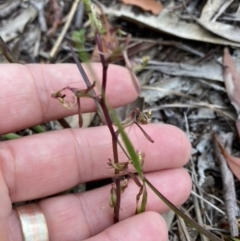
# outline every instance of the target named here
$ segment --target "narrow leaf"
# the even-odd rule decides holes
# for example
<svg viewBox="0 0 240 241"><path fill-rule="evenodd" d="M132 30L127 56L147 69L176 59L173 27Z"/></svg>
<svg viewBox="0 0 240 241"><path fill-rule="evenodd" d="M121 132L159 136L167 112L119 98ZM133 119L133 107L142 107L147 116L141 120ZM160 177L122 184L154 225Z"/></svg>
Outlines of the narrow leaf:
<svg viewBox="0 0 240 241"><path fill-rule="evenodd" d="M115 124L118 128L118 132L119 132L121 136L125 146L133 164L137 172L141 178L143 177L142 174L141 164L140 164L138 156L135 151L134 148L126 134L123 128L123 127L113 111L111 111L112 120L113 119Z"/></svg>
<svg viewBox="0 0 240 241"><path fill-rule="evenodd" d="M144 176L144 179L143 179L156 195L172 210L183 219L184 219L185 222L188 223L194 228L207 237L212 241L223 241L223 240L217 237L217 236L210 232L206 229L201 226L196 222L188 216L181 211L173 204L158 191Z"/></svg>
<svg viewBox="0 0 240 241"><path fill-rule="evenodd" d="M17 134L13 133L9 133L9 134L2 135L0 136L8 140L12 140L20 138L21 136Z"/></svg>
<svg viewBox="0 0 240 241"><path fill-rule="evenodd" d="M40 125L37 125L30 128L30 129L34 130L33 131L37 133L41 133L45 132L44 128Z"/></svg>
<svg viewBox="0 0 240 241"><path fill-rule="evenodd" d="M18 60L17 59L7 45L4 41L0 35L0 51L10 63L18 63Z"/></svg>

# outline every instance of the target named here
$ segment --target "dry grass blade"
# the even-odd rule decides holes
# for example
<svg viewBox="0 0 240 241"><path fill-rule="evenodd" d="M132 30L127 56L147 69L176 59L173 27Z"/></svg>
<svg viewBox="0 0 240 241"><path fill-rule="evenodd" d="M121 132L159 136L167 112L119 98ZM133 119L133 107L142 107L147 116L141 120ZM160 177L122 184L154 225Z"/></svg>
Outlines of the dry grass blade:
<svg viewBox="0 0 240 241"><path fill-rule="evenodd" d="M185 222L189 223L189 224L211 240L214 241L221 241L223 240L219 238L210 232L206 229L204 228L192 219L181 211L167 199L148 181L149 180L144 177L144 180L147 184L160 199L171 209L178 215L182 218L183 218Z"/></svg>
<svg viewBox="0 0 240 241"><path fill-rule="evenodd" d="M9 48L4 41L0 35L0 51L6 58L10 63L18 63L18 61L12 52Z"/></svg>
<svg viewBox="0 0 240 241"><path fill-rule="evenodd" d="M181 217L177 216L178 231L179 233L180 240L189 241L191 241L191 238L189 233L187 229L186 223L184 221Z"/></svg>
<svg viewBox="0 0 240 241"><path fill-rule="evenodd" d="M224 215L225 215L225 212L224 212L216 206L202 197L203 196L198 195L195 191L191 191L191 194L202 200L204 202L216 210L220 213Z"/></svg>
<svg viewBox="0 0 240 241"><path fill-rule="evenodd" d="M185 104L177 103L173 104L175 103L171 104L164 104L158 107L155 107L148 109L152 111L163 109L170 108L203 108L207 108L212 110L218 113L223 116L227 117L230 120L235 120L234 116L233 116L227 112L220 110L222 109L226 109L226 107L219 106L213 105L211 105L207 103L191 103Z"/></svg>
<svg viewBox="0 0 240 241"><path fill-rule="evenodd" d="M75 0L72 5L71 9L68 15L68 18L63 28L61 33L58 38L49 55L51 57L49 58L54 58L57 53L58 50L63 40L63 39L67 32L68 28L69 28L75 13L78 7L78 5L80 1L81 0Z"/></svg>

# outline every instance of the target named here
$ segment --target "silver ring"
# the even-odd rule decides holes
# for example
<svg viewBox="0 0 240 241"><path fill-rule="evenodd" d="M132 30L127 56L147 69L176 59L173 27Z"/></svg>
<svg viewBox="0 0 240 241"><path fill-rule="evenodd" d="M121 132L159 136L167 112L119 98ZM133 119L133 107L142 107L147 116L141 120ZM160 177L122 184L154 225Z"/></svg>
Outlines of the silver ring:
<svg viewBox="0 0 240 241"><path fill-rule="evenodd" d="M41 241L49 241L49 237L46 220L44 216L43 212L39 205L36 203L31 203L33 204L29 204L16 207L15 209L19 217L20 222L21 224L23 239L25 241L36 241L34 240Z"/></svg>

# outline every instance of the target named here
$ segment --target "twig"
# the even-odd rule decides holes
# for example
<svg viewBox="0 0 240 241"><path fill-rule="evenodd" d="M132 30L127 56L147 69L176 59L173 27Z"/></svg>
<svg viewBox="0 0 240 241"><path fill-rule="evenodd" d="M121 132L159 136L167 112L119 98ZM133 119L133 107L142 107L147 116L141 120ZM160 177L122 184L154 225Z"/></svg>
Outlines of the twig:
<svg viewBox="0 0 240 241"><path fill-rule="evenodd" d="M220 141L214 133L213 135L215 154L220 167L221 175L222 179L224 196L226 208L226 212L228 219L229 227L231 236L233 237L238 236L239 233L236 221L237 212L236 195L233 175L229 168L228 169L227 163L224 156L222 154L219 145L226 146L230 149L229 146L230 146L232 141L232 137L229 136L229 133L226 134L221 136L222 141L221 139ZM231 132L230 135L232 135ZM230 141L228 140L231 139Z"/></svg>
<svg viewBox="0 0 240 241"><path fill-rule="evenodd" d="M79 3L81 1L79 0L75 0L73 4L72 5L70 12L69 12L67 20L62 30L62 31L59 36L49 55L49 56L51 59L54 58L61 44L64 37L65 36L68 29L70 25L76 11Z"/></svg>
<svg viewBox="0 0 240 241"><path fill-rule="evenodd" d="M196 214L197 220L200 225L203 225L202 215L201 214L198 200L196 196L193 196L194 209ZM192 178L194 181L197 177L197 175L194 166L192 157L191 155L190 161L192 173ZM190 139L189 126L187 117L186 112L184 112L184 116L186 129L188 138ZM201 233L200 232L201 240L203 241L207 241L207 238ZM197 186L193 185L193 190L196 194L196 187Z"/></svg>
<svg viewBox="0 0 240 241"><path fill-rule="evenodd" d="M202 208L200 208L199 200L198 200L196 196L194 196L193 199L194 208L197 220L200 225L203 225L202 211L201 213ZM200 234L201 238L202 241L206 241L208 240L207 237L206 237L202 234ZM193 186L193 189L196 193L196 188L197 187Z"/></svg>
<svg viewBox="0 0 240 241"><path fill-rule="evenodd" d="M159 110L166 108L199 108L203 107L204 108L208 108L216 112L217 113L221 114L222 116L226 117L230 120L235 120L235 116L234 116L227 112L221 111L222 110L226 109L225 107L221 106L212 105L207 103L186 103L188 104L182 103L174 103L172 104L164 104L160 106L156 107L149 108L150 111L154 111Z"/></svg>
<svg viewBox="0 0 240 241"><path fill-rule="evenodd" d="M205 199L201 196L196 193L196 192L192 190L191 193L193 195L200 199L204 202L210 206L223 215L226 215L224 211L223 211L213 204Z"/></svg>
<svg viewBox="0 0 240 241"><path fill-rule="evenodd" d="M179 236L180 240L191 241L190 235L187 229L186 224L182 218L178 216L177 215L177 220L178 228Z"/></svg>
<svg viewBox="0 0 240 241"><path fill-rule="evenodd" d="M71 128L71 127L67 121L63 118L61 119L59 119L57 120L63 128Z"/></svg>

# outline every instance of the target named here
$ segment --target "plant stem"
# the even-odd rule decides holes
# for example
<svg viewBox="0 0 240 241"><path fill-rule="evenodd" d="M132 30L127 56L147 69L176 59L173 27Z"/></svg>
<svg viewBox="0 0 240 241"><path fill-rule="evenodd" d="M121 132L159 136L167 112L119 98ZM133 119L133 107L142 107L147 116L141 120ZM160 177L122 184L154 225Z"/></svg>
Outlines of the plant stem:
<svg viewBox="0 0 240 241"><path fill-rule="evenodd" d="M57 120L62 127L65 128L71 128L71 127L67 121L63 118L61 119L59 119Z"/></svg>
<svg viewBox="0 0 240 241"><path fill-rule="evenodd" d="M118 163L119 162L118 157L117 145L118 141L118 137L114 130L113 126L112 121L108 112L108 111L105 99L105 92L104 85L106 89L107 76L107 72L108 66L104 64L105 62L104 58L101 58L103 67L103 76L102 82L105 83L102 87L104 87L102 89L101 98L98 97L93 89L90 90L90 93L93 95L95 103L101 119L104 124L105 122L108 127L112 137L112 147L113 151L114 163ZM115 182L116 188L116 195L117 197L116 204L114 207L114 223L116 223L119 221L120 201L121 190L120 189L120 180L116 178ZM69 43L70 50L77 66L87 87L91 88L91 83L76 55L72 48L70 44ZM118 173L120 172L115 170L115 174L120 174Z"/></svg>
<svg viewBox="0 0 240 241"><path fill-rule="evenodd" d="M79 128L81 128L83 124L83 120L81 112L80 98L77 98L78 113L78 118L79 116L78 120L79 118Z"/></svg>
<svg viewBox="0 0 240 241"><path fill-rule="evenodd" d="M105 103L105 95L107 80L107 74L108 64L104 63L106 62L103 54L102 42L100 37L98 33L96 33L96 42L99 50L99 54L101 62L103 67L102 80L102 98L104 101Z"/></svg>
<svg viewBox="0 0 240 241"><path fill-rule="evenodd" d="M102 64L103 69L102 76L102 83L101 98L100 103L105 119L107 125L109 129L112 136L112 146L114 161L115 164L119 163L118 153L117 149L118 145L118 137L113 127L113 123L111 119L107 108L105 96L106 90L107 81L107 77L108 63L106 63L104 56L102 44L102 41L100 37L98 32L96 32L95 36L97 45L99 50L100 59ZM116 188L116 203L114 206L114 223L120 222L119 221L119 216L120 206L121 196L120 179L118 178L114 180L114 181ZM115 169L115 173L113 174L118 175L119 171Z"/></svg>
<svg viewBox="0 0 240 241"><path fill-rule="evenodd" d="M88 88L91 88L92 85L81 64L72 48L72 47L68 42L68 45L69 47L74 60L83 79L85 83ZM105 124L104 116L100 107L99 106L99 98L93 98L94 101L97 108L98 113L103 124L104 122ZM92 89L89 91L92 95L97 97L96 93L95 93L94 89Z"/></svg>
<svg viewBox="0 0 240 241"><path fill-rule="evenodd" d="M111 118L110 117L106 104L104 100L106 98L100 100L99 104L100 103L106 123L112 136L112 144L114 164L119 163L118 153L117 149L118 139L117 135L114 130ZM114 223L117 223L119 220L120 203L121 199L120 180L120 178L119 180L118 178L114 180L116 187L116 198L117 196L116 204L114 207ZM119 171L115 169L115 175L119 174Z"/></svg>

